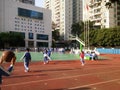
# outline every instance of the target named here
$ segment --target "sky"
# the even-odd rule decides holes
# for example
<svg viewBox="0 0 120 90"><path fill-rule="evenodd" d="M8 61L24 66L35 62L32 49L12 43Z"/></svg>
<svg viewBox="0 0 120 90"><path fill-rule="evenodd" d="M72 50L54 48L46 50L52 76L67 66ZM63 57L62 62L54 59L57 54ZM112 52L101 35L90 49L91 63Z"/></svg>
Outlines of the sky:
<svg viewBox="0 0 120 90"><path fill-rule="evenodd" d="M41 7L45 6L44 5L44 0L35 0L35 5Z"/></svg>

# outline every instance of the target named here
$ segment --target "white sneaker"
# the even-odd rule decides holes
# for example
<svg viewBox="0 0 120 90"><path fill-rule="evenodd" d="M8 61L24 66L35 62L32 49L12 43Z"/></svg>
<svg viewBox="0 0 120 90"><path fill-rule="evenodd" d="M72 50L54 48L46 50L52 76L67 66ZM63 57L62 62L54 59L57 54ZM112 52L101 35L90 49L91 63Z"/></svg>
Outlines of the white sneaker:
<svg viewBox="0 0 120 90"><path fill-rule="evenodd" d="M44 64L46 64L45 61Z"/></svg>
<svg viewBox="0 0 120 90"><path fill-rule="evenodd" d="M84 66L84 64L80 65L83 66Z"/></svg>
<svg viewBox="0 0 120 90"><path fill-rule="evenodd" d="M25 72L29 72L29 68L28 70L24 70Z"/></svg>
<svg viewBox="0 0 120 90"><path fill-rule="evenodd" d="M29 72L26 70L24 70L24 72Z"/></svg>

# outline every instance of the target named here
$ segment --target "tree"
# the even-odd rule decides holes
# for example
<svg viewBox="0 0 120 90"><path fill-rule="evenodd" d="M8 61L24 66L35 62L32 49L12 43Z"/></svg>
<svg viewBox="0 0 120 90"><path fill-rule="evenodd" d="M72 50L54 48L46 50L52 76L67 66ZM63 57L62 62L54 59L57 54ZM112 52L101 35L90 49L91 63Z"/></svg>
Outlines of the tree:
<svg viewBox="0 0 120 90"><path fill-rule="evenodd" d="M78 38L83 31L84 25L84 24L81 20L80 22L74 23L72 25L71 30L72 28L71 32L75 37L77 34Z"/></svg>
<svg viewBox="0 0 120 90"><path fill-rule="evenodd" d="M53 21L52 24L52 29L55 30L57 26Z"/></svg>
<svg viewBox="0 0 120 90"><path fill-rule="evenodd" d="M24 46L24 37L20 34L22 33L16 32L11 32L10 35L10 43L9 41L10 46L14 46L15 47L20 46ZM16 41L17 43L15 43ZM18 42L18 41L19 41L20 42Z"/></svg>
<svg viewBox="0 0 120 90"><path fill-rule="evenodd" d="M7 32L3 32L1 33L0 34L0 40L1 48L15 47L20 46L24 46L24 37L20 34L22 33L13 32L11 33Z"/></svg>
<svg viewBox="0 0 120 90"><path fill-rule="evenodd" d="M89 35L90 39L89 37L90 45L91 46L95 46L96 47L97 46L97 42L96 38L98 34L98 30L91 30Z"/></svg>
<svg viewBox="0 0 120 90"><path fill-rule="evenodd" d="M52 39L56 40L55 41L59 40L60 36L59 29L52 31Z"/></svg>
<svg viewBox="0 0 120 90"><path fill-rule="evenodd" d="M109 2L113 3L117 2L118 4L120 1L120 0L109 0Z"/></svg>
<svg viewBox="0 0 120 90"><path fill-rule="evenodd" d="M52 47L56 47L55 46L56 40L57 42L60 38L60 36L59 29L52 31Z"/></svg>
<svg viewBox="0 0 120 90"><path fill-rule="evenodd" d="M108 8L111 8L112 6L112 4L116 3L120 3L120 0L109 0L109 2L105 1L106 2L105 6Z"/></svg>
<svg viewBox="0 0 120 90"><path fill-rule="evenodd" d="M109 47L116 47L120 46L120 41L119 43L120 39L120 30L119 32L120 28L120 27L116 27L107 29L106 28L98 30L91 30L90 33L90 44L91 46L95 46L96 48L96 46Z"/></svg>
<svg viewBox="0 0 120 90"><path fill-rule="evenodd" d="M10 46L9 45L9 39L10 39L8 31L7 33L3 32L1 33L0 34L0 38L1 40L0 41L2 48Z"/></svg>
<svg viewBox="0 0 120 90"><path fill-rule="evenodd" d="M90 30L89 36L90 46L97 47L120 47L120 30L119 32L120 28L120 27L116 27L112 28L105 28L98 30ZM84 35L84 32L83 32L80 38L83 39Z"/></svg>

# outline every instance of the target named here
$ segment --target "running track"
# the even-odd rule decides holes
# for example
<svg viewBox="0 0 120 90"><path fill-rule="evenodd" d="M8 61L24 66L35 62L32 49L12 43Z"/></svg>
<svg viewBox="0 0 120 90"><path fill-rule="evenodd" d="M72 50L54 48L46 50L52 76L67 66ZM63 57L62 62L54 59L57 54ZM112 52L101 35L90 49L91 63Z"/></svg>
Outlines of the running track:
<svg viewBox="0 0 120 90"><path fill-rule="evenodd" d="M30 67L30 72L26 73L24 71L23 63L16 63L15 68L11 76L9 77L3 77L3 83L1 86L1 90L120 90L120 55L114 55L110 54L112 55L102 55L109 58L105 60L91 61L86 61L86 65L85 66L81 66L81 64L79 60L71 61L51 61L49 64L45 65L41 62L31 62Z"/></svg>

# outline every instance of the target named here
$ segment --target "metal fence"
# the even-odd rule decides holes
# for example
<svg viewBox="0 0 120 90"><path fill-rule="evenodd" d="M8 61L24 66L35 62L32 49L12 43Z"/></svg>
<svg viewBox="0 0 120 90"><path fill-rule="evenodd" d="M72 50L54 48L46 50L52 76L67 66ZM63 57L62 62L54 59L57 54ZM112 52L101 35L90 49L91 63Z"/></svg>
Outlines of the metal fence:
<svg viewBox="0 0 120 90"><path fill-rule="evenodd" d="M110 48L97 48L96 50L101 53L110 54L120 54L120 49Z"/></svg>

